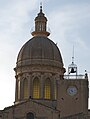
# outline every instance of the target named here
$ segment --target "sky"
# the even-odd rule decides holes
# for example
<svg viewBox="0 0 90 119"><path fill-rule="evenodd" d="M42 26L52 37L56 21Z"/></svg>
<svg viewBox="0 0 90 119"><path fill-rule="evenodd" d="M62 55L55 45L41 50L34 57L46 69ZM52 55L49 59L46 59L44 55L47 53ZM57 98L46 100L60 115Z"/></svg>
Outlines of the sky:
<svg viewBox="0 0 90 119"><path fill-rule="evenodd" d="M74 61L78 68L78 74L84 74L86 69L89 76L90 74L90 0L0 0L0 110L8 106L14 105L13 104L15 100L15 73L13 69L15 68L18 54L21 48L25 42L32 38L31 34L31 30L34 26L34 19L39 11L40 2L42 2L43 6L43 11L48 19L48 27L50 28L51 34L49 37L51 39L56 43L59 48L62 55L64 66L67 70L68 65L72 63L72 59L73 45L74 47Z"/></svg>

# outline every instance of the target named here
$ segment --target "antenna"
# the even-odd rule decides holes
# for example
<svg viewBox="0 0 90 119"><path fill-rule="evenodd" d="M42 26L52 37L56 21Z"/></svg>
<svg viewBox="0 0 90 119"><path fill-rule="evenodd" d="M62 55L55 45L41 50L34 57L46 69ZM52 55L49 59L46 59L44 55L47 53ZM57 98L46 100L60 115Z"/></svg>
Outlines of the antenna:
<svg viewBox="0 0 90 119"><path fill-rule="evenodd" d="M73 48L72 59L72 64L74 64L74 46L73 44Z"/></svg>
<svg viewBox="0 0 90 119"><path fill-rule="evenodd" d="M72 62L68 67L68 75L72 74L70 73L75 73L77 77L77 66L78 65L74 64L74 44L73 46L72 58Z"/></svg>

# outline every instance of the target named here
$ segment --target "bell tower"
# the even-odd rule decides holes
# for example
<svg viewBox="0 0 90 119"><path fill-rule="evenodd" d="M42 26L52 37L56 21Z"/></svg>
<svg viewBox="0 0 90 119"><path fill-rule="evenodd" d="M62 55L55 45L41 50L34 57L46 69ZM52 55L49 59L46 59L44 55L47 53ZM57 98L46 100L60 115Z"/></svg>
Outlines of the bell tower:
<svg viewBox="0 0 90 119"><path fill-rule="evenodd" d="M88 93L89 91L88 84L89 86L88 81L88 77L86 71L84 75L78 74L77 73L77 66L74 62L74 50L73 48L73 53L72 62L68 67L68 72L67 70L68 74L66 75L64 75L64 80L62 80L58 81L58 97L57 106L59 110L60 108L61 113L61 117L70 115L81 114L85 114L85 116L88 112L88 103L89 93Z"/></svg>

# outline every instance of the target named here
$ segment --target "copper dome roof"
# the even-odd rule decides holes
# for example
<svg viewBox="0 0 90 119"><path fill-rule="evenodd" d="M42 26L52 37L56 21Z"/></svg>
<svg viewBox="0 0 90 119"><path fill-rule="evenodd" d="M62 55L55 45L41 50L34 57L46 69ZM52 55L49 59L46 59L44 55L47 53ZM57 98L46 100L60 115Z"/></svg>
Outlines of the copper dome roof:
<svg viewBox="0 0 90 119"><path fill-rule="evenodd" d="M63 67L63 64L61 54L56 44L48 38L44 36L36 36L34 37L24 44L19 53L17 59L17 66L22 66L34 64L37 64L42 65L40 64L47 65L51 65L56 66Z"/></svg>

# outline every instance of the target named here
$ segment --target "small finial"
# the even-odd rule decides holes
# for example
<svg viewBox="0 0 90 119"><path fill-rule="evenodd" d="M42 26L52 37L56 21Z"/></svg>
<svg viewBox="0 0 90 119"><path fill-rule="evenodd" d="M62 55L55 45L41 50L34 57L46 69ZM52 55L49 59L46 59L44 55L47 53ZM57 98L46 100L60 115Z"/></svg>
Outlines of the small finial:
<svg viewBox="0 0 90 119"><path fill-rule="evenodd" d="M42 2L40 2L40 12L42 12Z"/></svg>

